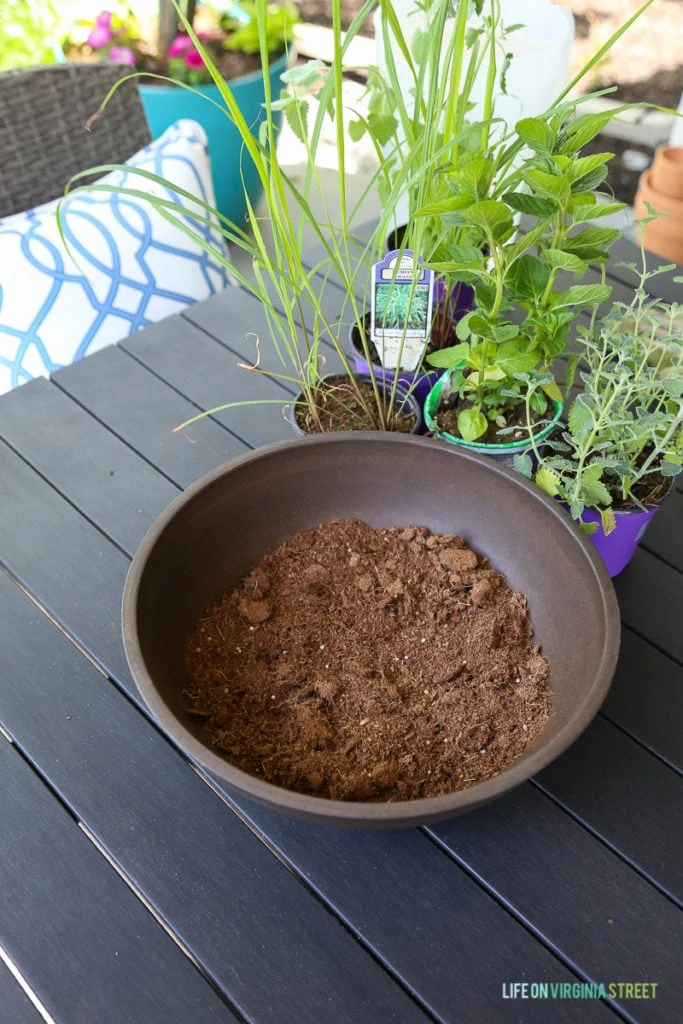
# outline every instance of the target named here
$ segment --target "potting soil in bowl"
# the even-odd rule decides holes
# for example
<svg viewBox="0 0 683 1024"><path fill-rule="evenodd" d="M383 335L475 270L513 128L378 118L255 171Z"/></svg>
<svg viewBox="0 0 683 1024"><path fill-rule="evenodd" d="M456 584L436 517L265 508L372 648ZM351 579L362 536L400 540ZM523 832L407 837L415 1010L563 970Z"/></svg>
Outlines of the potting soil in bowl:
<svg viewBox="0 0 683 1024"><path fill-rule="evenodd" d="M190 712L204 719L206 732L218 751L240 769L286 789L339 800L396 801L434 796L473 786L507 769L542 731L550 716L549 666L536 645L524 595L513 591L485 558L473 552L459 536L439 536L422 527L373 528L356 519L336 519L295 534L263 558L235 590L218 600L196 625L185 647Z"/></svg>

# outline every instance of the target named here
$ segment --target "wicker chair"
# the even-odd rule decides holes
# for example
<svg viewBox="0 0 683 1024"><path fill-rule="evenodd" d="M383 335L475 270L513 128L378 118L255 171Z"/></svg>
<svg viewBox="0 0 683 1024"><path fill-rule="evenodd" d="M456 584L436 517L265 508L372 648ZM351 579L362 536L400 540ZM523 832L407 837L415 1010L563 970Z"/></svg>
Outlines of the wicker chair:
<svg viewBox="0 0 683 1024"><path fill-rule="evenodd" d="M7 71L0 75L0 218L37 206L60 196L72 175L89 167L110 163L121 163L150 142L150 135L137 87L133 81L119 89L89 132L85 126L116 81L131 70L125 65L110 63L67 64Z"/></svg>

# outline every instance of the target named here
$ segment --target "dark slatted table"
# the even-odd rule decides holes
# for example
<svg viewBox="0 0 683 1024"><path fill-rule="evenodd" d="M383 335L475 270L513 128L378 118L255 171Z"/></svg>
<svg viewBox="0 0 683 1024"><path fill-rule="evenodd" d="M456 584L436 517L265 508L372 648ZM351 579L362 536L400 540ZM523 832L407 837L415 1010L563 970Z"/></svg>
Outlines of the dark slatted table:
<svg viewBox="0 0 683 1024"><path fill-rule="evenodd" d="M468 816L434 827L400 833L355 833L308 827L236 798L176 750L143 708L125 663L118 619L128 560L156 515L195 478L247 449L290 436L280 408L292 398L287 385L236 367L254 356L248 336L267 330L259 303L237 288L0 399L0 806L0 1021L22 1023L50 1019L62 1024L187 1024L239 1020L267 1024L572 1022L673 1022L681 1019L681 771L683 767L683 632L681 628L683 493L680 486L652 525L632 565L616 583L623 616L623 648L614 687L594 723L563 758L507 798ZM506 999L513 983L657 983L656 999L638 1000L618 988L603 1001ZM193 414L225 402L264 398L275 402L218 412L177 436L170 429ZM338 314L344 293L329 281L323 298L331 318ZM676 287L668 274L652 281L653 293L671 299ZM612 268L617 296L628 295L628 271ZM621 258L634 257L623 242Z"/></svg>

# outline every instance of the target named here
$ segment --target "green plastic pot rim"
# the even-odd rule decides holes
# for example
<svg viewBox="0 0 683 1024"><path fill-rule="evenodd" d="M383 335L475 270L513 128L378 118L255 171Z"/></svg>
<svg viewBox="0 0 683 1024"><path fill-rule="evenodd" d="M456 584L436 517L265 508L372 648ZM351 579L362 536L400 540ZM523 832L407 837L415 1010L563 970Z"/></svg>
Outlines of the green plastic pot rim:
<svg viewBox="0 0 683 1024"><path fill-rule="evenodd" d="M469 442L443 431L439 430L438 426L428 408L431 391L424 403L423 415L428 429L433 431L436 436L449 442L468 449L485 453L507 453L528 448L532 445L529 440L510 442L495 445L478 442ZM534 442L542 441L553 431L558 424L564 407L562 402L554 401L555 414L551 422L538 433L534 434ZM443 383L449 372L448 370L435 384L433 390L438 388L440 393Z"/></svg>
<svg viewBox="0 0 683 1024"><path fill-rule="evenodd" d="M231 90L234 85L247 85L262 79L264 70L262 66L261 69L226 81ZM158 92L171 92L183 87L182 85L159 82L159 83L141 82L139 88L144 89L148 88ZM268 69L271 73L281 67L286 68L290 57L295 56L294 50L290 46L289 50L285 50L279 57L268 65ZM218 86L213 82L192 87L195 91L210 90L220 91Z"/></svg>

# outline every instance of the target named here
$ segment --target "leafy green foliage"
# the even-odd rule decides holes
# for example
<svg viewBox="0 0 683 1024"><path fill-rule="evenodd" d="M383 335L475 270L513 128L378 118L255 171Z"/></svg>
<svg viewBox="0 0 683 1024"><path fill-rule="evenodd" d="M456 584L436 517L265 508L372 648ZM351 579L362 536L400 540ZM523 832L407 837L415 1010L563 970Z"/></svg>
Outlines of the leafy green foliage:
<svg viewBox="0 0 683 1024"><path fill-rule="evenodd" d="M260 50L260 34L265 40L265 48L269 54L281 53L286 44L292 40L294 27L300 20L298 11L294 3L267 4L265 15L260 24L257 15L257 6L255 0L240 0L239 7L244 14L249 16L249 21L245 23L242 19L232 16L229 11L221 19L221 26L228 34L224 45L226 49L256 55Z"/></svg>
<svg viewBox="0 0 683 1024"><path fill-rule="evenodd" d="M3 0L0 21L0 72L38 64L53 63L56 58L56 50L64 31L56 3L51 0Z"/></svg>
<svg viewBox="0 0 683 1024"><path fill-rule="evenodd" d="M581 373L583 389L570 405L562 441L550 440L542 451L530 437L538 464L534 479L541 488L568 503L573 518L580 519L586 507L600 511L605 534L615 527L613 504L639 508L649 493L660 499L663 495L657 477L676 477L683 468L683 331L681 327L683 306L658 304L656 300L648 299L644 287L649 276L644 268L631 305L618 303L595 329L583 331L581 356L587 368ZM538 389L538 381L530 380L527 402Z"/></svg>

